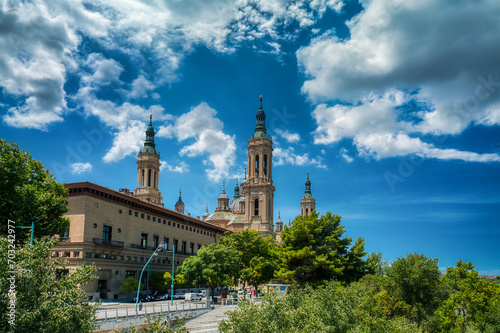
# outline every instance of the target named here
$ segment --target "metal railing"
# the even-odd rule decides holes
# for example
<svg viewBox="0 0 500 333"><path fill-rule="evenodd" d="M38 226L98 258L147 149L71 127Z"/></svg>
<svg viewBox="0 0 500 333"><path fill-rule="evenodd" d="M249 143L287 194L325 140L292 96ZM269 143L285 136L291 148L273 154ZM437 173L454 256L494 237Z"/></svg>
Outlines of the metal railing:
<svg viewBox="0 0 500 333"><path fill-rule="evenodd" d="M131 243L130 248L139 249L145 250L152 251L156 250L156 248L148 246L144 246L139 244L132 244Z"/></svg>
<svg viewBox="0 0 500 333"><path fill-rule="evenodd" d="M120 247L124 247L124 242L115 241L111 240L102 239L98 238L93 238L93 243L96 244L100 244L113 246Z"/></svg>

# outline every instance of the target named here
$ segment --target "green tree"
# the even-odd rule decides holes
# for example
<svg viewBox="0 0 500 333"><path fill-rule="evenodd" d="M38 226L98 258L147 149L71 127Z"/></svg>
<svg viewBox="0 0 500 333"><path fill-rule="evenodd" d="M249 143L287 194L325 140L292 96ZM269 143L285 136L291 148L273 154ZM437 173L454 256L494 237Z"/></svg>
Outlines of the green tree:
<svg viewBox="0 0 500 333"><path fill-rule="evenodd" d="M181 273L185 276L189 276L191 281L195 284L204 285L210 287L213 297L213 290L218 286L222 285L236 275L239 267L238 256L237 252L233 249L222 244L211 244L211 245L203 247L199 250L196 256L189 257L185 260L180 268Z"/></svg>
<svg viewBox="0 0 500 333"><path fill-rule="evenodd" d="M363 259L366 257L367 253L364 248L366 242L363 238L359 237L353 246L349 249L345 266L343 273L343 280L350 283L351 282L357 281L364 276L368 274L374 274L376 264L371 262L375 258L374 255L370 256L367 260Z"/></svg>
<svg viewBox="0 0 500 333"><path fill-rule="evenodd" d="M165 273L167 272L159 271L152 271L154 272L150 272L149 280L148 281L150 289L156 290L160 290L165 289L165 284L171 280L167 281L165 279Z"/></svg>
<svg viewBox="0 0 500 333"><path fill-rule="evenodd" d="M127 277L124 282L121 286L121 290L128 293L133 292L138 290L139 285L139 281L136 279L132 277Z"/></svg>
<svg viewBox="0 0 500 333"><path fill-rule="evenodd" d="M398 258L387 270L387 290L392 297L399 299L412 306L411 313L412 318L419 324L434 312L444 297L440 281L441 273L438 266L438 259L432 259L427 257L423 254L418 254L409 254L405 257Z"/></svg>
<svg viewBox="0 0 500 333"><path fill-rule="evenodd" d="M330 279L335 279L347 281L354 281L366 273L366 265L361 257L365 255L364 248L364 239L359 239L353 249L349 250L352 239L347 237L342 237L346 230L340 222L340 216L329 213L318 218L318 213L314 212L308 215L296 217L290 226L285 226L281 234L282 240L279 251L279 255L281 267L276 275L287 283L291 283L301 286L308 284L315 286L320 286Z"/></svg>
<svg viewBox="0 0 500 333"><path fill-rule="evenodd" d="M222 321L219 327L222 332L238 332L242 333L259 332L263 333L286 332L323 332L346 333L362 332L381 333L391 332L410 333L422 332L416 325L403 317L387 318L377 305L374 291L367 287L360 284L354 283L344 287L338 282L328 281L323 288L312 290L294 290L283 297L278 297L272 293L266 294L262 302L258 304L244 301L239 303L237 309L228 313L228 319Z"/></svg>
<svg viewBox="0 0 500 333"><path fill-rule="evenodd" d="M7 219L15 221L17 226L31 226L31 222L35 222L35 237L40 237L46 235L63 234L69 226L69 220L61 216L68 211L66 201L67 191L62 184L58 183L41 162L36 160L26 151L20 150L18 145L1 139L0 141L0 234L7 235ZM29 237L29 229L20 229L15 233L18 239Z"/></svg>
<svg viewBox="0 0 500 333"><path fill-rule="evenodd" d="M448 268L444 279L449 285L453 291L449 298L443 302L436 312L436 318L440 328L444 332L466 332L468 328L472 327L482 332L496 332L500 331L500 286L479 278L477 271L474 270L475 266L470 263L466 263L460 260L456 263L456 267L452 267Z"/></svg>
<svg viewBox="0 0 500 333"><path fill-rule="evenodd" d="M225 245L237 251L239 260L239 269L235 278L239 278L250 285L257 289L259 285L266 283L274 277L274 272L277 268L277 264L275 252L275 241L270 237L264 238L260 232L255 230L248 229L230 234L226 233L225 237L220 240L220 244Z"/></svg>
<svg viewBox="0 0 500 333"><path fill-rule="evenodd" d="M51 249L57 244L57 240L53 238L43 237L30 247L29 241L16 247L15 268L11 267L12 262L8 262L9 239L0 237L0 288L3 292L0 298L0 332L52 332L56 333L75 332L92 332L98 327L95 323L95 315L98 305L89 303L88 298L82 286L96 278L94 274L96 268L84 265L78 266L73 272L68 272L65 268L66 261L61 259L54 260L50 258ZM9 325L9 299L5 293L15 284L15 325Z"/></svg>

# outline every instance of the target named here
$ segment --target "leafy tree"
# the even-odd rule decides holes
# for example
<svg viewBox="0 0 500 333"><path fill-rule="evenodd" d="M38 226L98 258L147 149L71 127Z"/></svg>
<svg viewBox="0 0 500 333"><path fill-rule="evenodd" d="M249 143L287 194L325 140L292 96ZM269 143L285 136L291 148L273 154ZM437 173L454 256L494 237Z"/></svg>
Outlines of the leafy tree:
<svg viewBox="0 0 500 333"><path fill-rule="evenodd" d="M66 201L67 191L62 184L58 183L41 162L36 160L26 151L20 150L18 145L1 139L0 141L0 234L7 235L7 219L15 221L17 226L31 226L31 222L35 222L35 237L46 235L63 234L69 226L69 220L61 216L68 211ZM18 239L29 237L29 229L19 229L16 234Z"/></svg>
<svg viewBox="0 0 500 333"><path fill-rule="evenodd" d="M150 289L156 290L160 290L165 289L165 284L171 280L167 281L166 282L164 275L167 272L159 271L152 271L154 272L150 272L149 280L148 281Z"/></svg>
<svg viewBox="0 0 500 333"><path fill-rule="evenodd" d="M367 287L360 284L354 283L345 287L338 282L330 281L325 283L324 288L313 290L294 290L283 297L278 297L272 293L266 294L262 303L258 304L251 302L240 302L235 310L228 313L228 319L221 322L219 329L223 332L238 332L242 333L259 332L265 333L284 332L324 332L347 333L362 332L383 333L387 332L414 333L422 331L406 319L401 317L387 318L377 305L374 291Z"/></svg>
<svg viewBox="0 0 500 333"><path fill-rule="evenodd" d="M422 254L409 254L405 257L398 258L387 270L387 290L392 297L399 299L412 306L411 316L420 324L426 317L431 315L438 306L444 296L442 290L440 282L441 273L438 266L438 260L429 258Z"/></svg>
<svg viewBox="0 0 500 333"><path fill-rule="evenodd" d="M373 255L366 260L364 258L367 254L364 248L366 242L363 238L359 237L353 246L350 248L348 253L344 271L343 272L343 280L350 283L351 282L357 281L365 275L375 273L375 264L371 262Z"/></svg>
<svg viewBox="0 0 500 333"><path fill-rule="evenodd" d="M181 273L185 276L189 276L191 281L196 284L209 286L212 291L218 286L220 286L237 274L236 272L239 268L238 255L235 250L222 244L211 244L211 245L203 247L199 250L196 256L189 257L185 260L180 268Z"/></svg>
<svg viewBox="0 0 500 333"><path fill-rule="evenodd" d="M183 274L177 273L175 275L174 284L174 288L180 288L189 285L190 282L185 278ZM165 272L163 276L163 279L164 283L163 288L168 287L166 288L171 288L172 277L171 273L167 272Z"/></svg>
<svg viewBox="0 0 500 333"><path fill-rule="evenodd" d="M65 267L66 260L60 259L49 261L51 250L57 243L55 238L43 237L30 246L28 241L16 247L16 255L14 261L16 265L13 270L8 259L9 239L0 237L0 290L4 291L0 300L0 332L53 332L57 333L74 332L92 332L99 327L95 323L95 315L98 304L90 304L82 286L95 278L95 268L84 265L78 266L73 272L66 272ZM8 314L9 299L5 292L11 288L12 277L15 277L15 325L10 325Z"/></svg>
<svg viewBox="0 0 500 333"><path fill-rule="evenodd" d="M121 286L121 290L128 293L133 292L138 290L139 285L139 281L136 279L132 277L127 277L124 282Z"/></svg>
<svg viewBox="0 0 500 333"><path fill-rule="evenodd" d="M482 332L496 332L500 331L500 286L479 278L478 274L473 265L459 260L454 267L448 268L444 279L450 286L454 292L443 303L436 312L437 321L441 330L445 332L466 332L469 327L475 328Z"/></svg>
<svg viewBox="0 0 500 333"><path fill-rule="evenodd" d="M340 216L329 213L318 218L318 213L314 212L308 215L296 217L291 226L285 226L281 234L282 240L279 253L281 267L276 275L287 283L291 283L301 286L308 284L319 286L331 279L335 279L347 281L352 281L357 279L367 272L368 267L362 258L365 254L364 249L364 240L360 238L350 252L348 248L353 240L347 237L342 237L345 232L345 228L340 222Z"/></svg>
<svg viewBox="0 0 500 333"><path fill-rule="evenodd" d="M274 272L277 268L277 264L275 252L275 241L270 237L264 238L257 230L246 229L246 230L230 234L229 232L220 240L220 244L225 245L237 251L239 259L240 265L238 273L234 278L239 278L250 285L257 289L259 285L266 283L274 277Z"/></svg>

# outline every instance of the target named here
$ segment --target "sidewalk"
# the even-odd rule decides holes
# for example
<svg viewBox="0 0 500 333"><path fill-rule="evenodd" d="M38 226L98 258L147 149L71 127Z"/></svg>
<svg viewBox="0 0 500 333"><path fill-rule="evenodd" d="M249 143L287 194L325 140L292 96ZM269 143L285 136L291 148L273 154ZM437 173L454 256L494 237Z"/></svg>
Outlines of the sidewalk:
<svg viewBox="0 0 500 333"><path fill-rule="evenodd" d="M188 328L189 332L196 333L215 333L219 332L218 328L219 324L222 320L227 318L226 312L233 310L237 306L235 305L221 306L219 305L209 312L195 318L187 322L185 326Z"/></svg>

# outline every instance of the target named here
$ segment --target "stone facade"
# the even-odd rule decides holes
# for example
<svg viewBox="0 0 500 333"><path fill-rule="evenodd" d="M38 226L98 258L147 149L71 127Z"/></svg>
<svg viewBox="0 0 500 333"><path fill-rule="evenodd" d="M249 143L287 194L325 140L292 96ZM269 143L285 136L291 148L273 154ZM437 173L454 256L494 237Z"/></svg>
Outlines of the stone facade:
<svg viewBox="0 0 500 333"><path fill-rule="evenodd" d="M188 257L196 254L200 247L218 242L226 230L204 222L197 218L191 217L157 205L141 201L124 191L120 192L88 182L66 184L69 191L68 205L69 211L66 215L70 220L70 228L67 237L63 237L53 253L53 257L65 257L69 262L68 269L72 270L83 263L96 264L98 279L85 286L88 295L96 298L113 298L120 293L120 286L129 275L138 279L141 271L149 257L163 240L164 244L162 248L150 263L150 271L171 271L173 254L163 251L171 251L176 244L175 267L179 266ZM142 277L145 281L147 274L146 270Z"/></svg>

